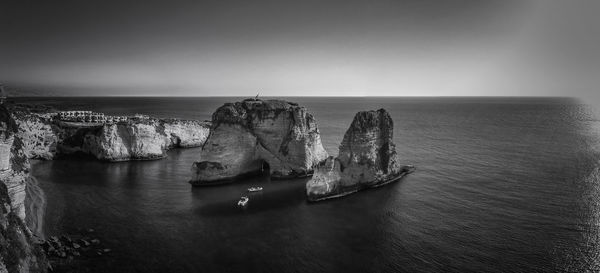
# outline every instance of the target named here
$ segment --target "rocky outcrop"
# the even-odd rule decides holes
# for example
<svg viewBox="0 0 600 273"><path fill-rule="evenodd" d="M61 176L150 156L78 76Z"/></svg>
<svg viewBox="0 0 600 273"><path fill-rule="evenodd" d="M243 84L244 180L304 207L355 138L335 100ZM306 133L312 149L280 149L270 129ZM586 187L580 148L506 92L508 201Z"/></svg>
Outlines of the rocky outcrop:
<svg viewBox="0 0 600 273"><path fill-rule="evenodd" d="M308 199L313 201L346 195L364 189L380 186L397 180L407 173L412 172L412 167L408 166L400 167L397 160L397 155L393 141L393 122L388 112L382 108L376 111L365 111L357 113L350 127L345 134L339 149L339 154L337 158L330 157L317 168L312 178L306 185Z"/></svg>
<svg viewBox="0 0 600 273"><path fill-rule="evenodd" d="M191 181L192 185L204 185L248 175L267 172L273 177L279 178L303 176L311 174L314 166L327 157L327 153L323 148L315 119L305 108L290 102L275 100L248 99L241 102L228 103L218 108L212 117L212 125L210 135L202 147L198 161L194 163L192 169L193 173Z"/></svg>
<svg viewBox="0 0 600 273"><path fill-rule="evenodd" d="M150 119L141 121L129 121L125 123L103 125L93 132L93 130L85 134L81 150L92 155L101 160L112 161L141 160L157 159L165 157L167 149L178 147L197 147L202 145L206 139L210 128L207 124L195 121L167 120Z"/></svg>
<svg viewBox="0 0 600 273"><path fill-rule="evenodd" d="M29 162L24 150L22 140L16 135L17 125L10 115L7 109L2 106L0 114L0 178L7 189L8 196L11 201L11 211L21 218L25 220L25 206L24 204L26 193L25 189L26 185L26 181L29 176Z"/></svg>
<svg viewBox="0 0 600 273"><path fill-rule="evenodd" d="M22 141L17 135L17 126L4 105L0 105L0 272L45 272L48 265L45 256L39 246L35 244L31 233L24 223L25 217L25 196L26 181L29 177L29 162L24 150Z"/></svg>
<svg viewBox="0 0 600 273"><path fill-rule="evenodd" d="M168 149L180 147L184 148L201 146L209 135L210 123L197 121L172 119L163 120L159 119L132 119L125 122L113 123L87 124L61 122L54 119L50 115L46 114L16 112L14 116L17 122L19 137L24 140L25 151L29 158L42 159L51 159L58 156L75 154L79 153L91 155L100 160L113 161L140 160L158 159L165 157Z"/></svg>
<svg viewBox="0 0 600 273"><path fill-rule="evenodd" d="M209 133L210 125L208 122L202 122L191 120L168 119L161 122L164 127L164 131L167 136L170 137L170 142L169 147L179 147L181 148L198 147L202 146L208 137Z"/></svg>
<svg viewBox="0 0 600 273"><path fill-rule="evenodd" d="M150 159L155 159L165 157L167 149L170 143L170 138L165 135L163 127L158 126L152 122L146 122L144 123L110 124L102 126L94 132L90 132L85 135L81 151L91 154L100 160L111 161L120 161Z"/></svg>

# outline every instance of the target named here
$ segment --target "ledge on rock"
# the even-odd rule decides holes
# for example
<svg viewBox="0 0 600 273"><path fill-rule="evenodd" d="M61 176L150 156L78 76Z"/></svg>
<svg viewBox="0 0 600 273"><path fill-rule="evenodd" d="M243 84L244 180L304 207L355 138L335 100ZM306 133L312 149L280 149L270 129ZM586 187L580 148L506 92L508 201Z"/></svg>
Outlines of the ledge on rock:
<svg viewBox="0 0 600 273"><path fill-rule="evenodd" d="M326 158L327 154L322 145L317 124L313 116L304 108L295 103L278 100L247 99L240 102L223 104L212 116L212 126L208 138L202 147L198 161L192 165L193 176L190 182L194 185L203 185L230 180L243 176L267 173L276 178L296 177L309 175L316 164Z"/></svg>
<svg viewBox="0 0 600 273"><path fill-rule="evenodd" d="M406 174L411 172L415 167L410 166L399 167L397 160L397 155L393 141L393 122L388 112L382 108L376 111L364 111L357 113L351 125L345 134L339 149L339 154L337 158L330 157L317 168L312 178L306 185L308 200L314 201L346 195L364 189L380 186L398 180Z"/></svg>

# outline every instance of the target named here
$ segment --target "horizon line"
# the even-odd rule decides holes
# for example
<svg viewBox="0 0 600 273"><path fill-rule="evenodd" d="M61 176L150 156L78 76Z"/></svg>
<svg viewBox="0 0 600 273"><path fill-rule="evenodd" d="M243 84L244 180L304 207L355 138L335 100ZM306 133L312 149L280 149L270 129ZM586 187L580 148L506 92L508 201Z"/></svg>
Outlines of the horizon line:
<svg viewBox="0 0 600 273"><path fill-rule="evenodd" d="M579 97L571 96L526 95L522 96L514 95L438 95L406 95L388 96L384 95L380 96L379 95L367 96L349 95L345 96L327 95L302 96L294 95L285 95L281 96L269 95L259 96L259 98L275 98L280 97L284 98L288 97L293 98L311 97L334 98L411 98L470 98L468 97L476 98L480 97L495 98L570 98L579 99ZM65 98L78 97L83 98L88 97L92 98L113 97L143 97L166 98L229 98L227 97L236 98L240 98L244 97L253 98L256 96L230 95L223 95L215 96L209 95L205 96L175 95L170 96L158 95L104 95L100 96L96 95L91 96L87 95L27 95L23 96L7 96L7 99L14 98Z"/></svg>

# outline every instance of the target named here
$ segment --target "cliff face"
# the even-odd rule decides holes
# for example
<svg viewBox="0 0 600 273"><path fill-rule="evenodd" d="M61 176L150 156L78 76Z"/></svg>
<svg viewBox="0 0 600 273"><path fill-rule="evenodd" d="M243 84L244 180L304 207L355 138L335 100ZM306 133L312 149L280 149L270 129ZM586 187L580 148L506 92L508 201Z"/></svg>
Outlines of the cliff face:
<svg viewBox="0 0 600 273"><path fill-rule="evenodd" d="M111 161L142 160L156 159L165 157L167 149L179 147L197 147L202 145L206 139L210 128L207 124L195 121L190 121L170 120L166 121L154 119L142 121L131 121L124 124L109 124L102 126L97 130L86 133L83 140L82 151L94 155L97 159Z"/></svg>
<svg viewBox="0 0 600 273"><path fill-rule="evenodd" d="M45 256L38 245L34 244L31 233L25 225L25 194L26 181L29 177L29 163L23 147L23 143L17 135L17 125L4 106L0 104L0 229L0 272L46 272L47 264Z"/></svg>
<svg viewBox="0 0 600 273"><path fill-rule="evenodd" d="M67 155L77 153L89 154L100 160L112 161L143 160L156 159L165 157L167 149L179 147L197 147L202 145L208 136L210 125L204 122L172 119L166 120L155 119L131 120L126 122L111 124L104 124L80 126L62 122L57 122L43 115L30 113L15 113L18 126L18 136L24 140L25 150L29 158L42 159L51 159L61 155Z"/></svg>
<svg viewBox="0 0 600 273"><path fill-rule="evenodd" d="M94 155L97 159L109 161L119 161L163 158L166 154L167 147L170 143L170 139L165 135L164 131L161 132L162 127L152 123L132 123L130 124L111 124L100 127L97 131L86 134L83 141L82 151Z"/></svg>
<svg viewBox="0 0 600 273"><path fill-rule="evenodd" d="M345 134L339 149L339 154L337 158L330 157L316 169L312 179L306 185L309 200L316 200L343 195L363 189L377 186L388 182L399 177L410 170L405 167L400 167L397 162L397 156L393 140L393 122L388 112L383 109L375 111L365 111L357 113L350 127Z"/></svg>
<svg viewBox="0 0 600 273"><path fill-rule="evenodd" d="M376 111L363 111L356 114L350 127L345 134L339 149L338 158L344 169L341 179L342 185L359 183L364 184L376 183L398 173L399 169L397 161L397 155L393 141L393 122L388 112L382 108Z"/></svg>
<svg viewBox="0 0 600 273"><path fill-rule="evenodd" d="M312 172L313 166L327 157L327 153L323 148L315 119L305 108L293 103L276 100L250 100L233 103L228 103L222 106L213 114L211 132L203 146L198 161L193 164L192 184L199 185L221 180L227 180L242 176L268 171L272 177L291 177L307 175Z"/></svg>
<svg viewBox="0 0 600 273"><path fill-rule="evenodd" d="M198 147L202 146L208 137L210 126L207 122L203 122L188 120L169 119L162 122L165 134L170 138L170 142L169 147L179 147L183 148L192 147Z"/></svg>

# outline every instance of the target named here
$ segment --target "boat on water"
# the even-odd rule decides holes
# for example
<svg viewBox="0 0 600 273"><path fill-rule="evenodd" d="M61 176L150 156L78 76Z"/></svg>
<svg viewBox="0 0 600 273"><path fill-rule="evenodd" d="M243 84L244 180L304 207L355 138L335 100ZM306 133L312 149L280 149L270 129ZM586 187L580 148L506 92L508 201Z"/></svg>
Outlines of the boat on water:
<svg viewBox="0 0 600 273"><path fill-rule="evenodd" d="M264 189L261 187L251 187L246 190L249 192L256 192L261 191Z"/></svg>
<svg viewBox="0 0 600 273"><path fill-rule="evenodd" d="M240 200L238 201L237 205L241 207L245 207L247 204L249 200L249 198L245 196L242 196Z"/></svg>

